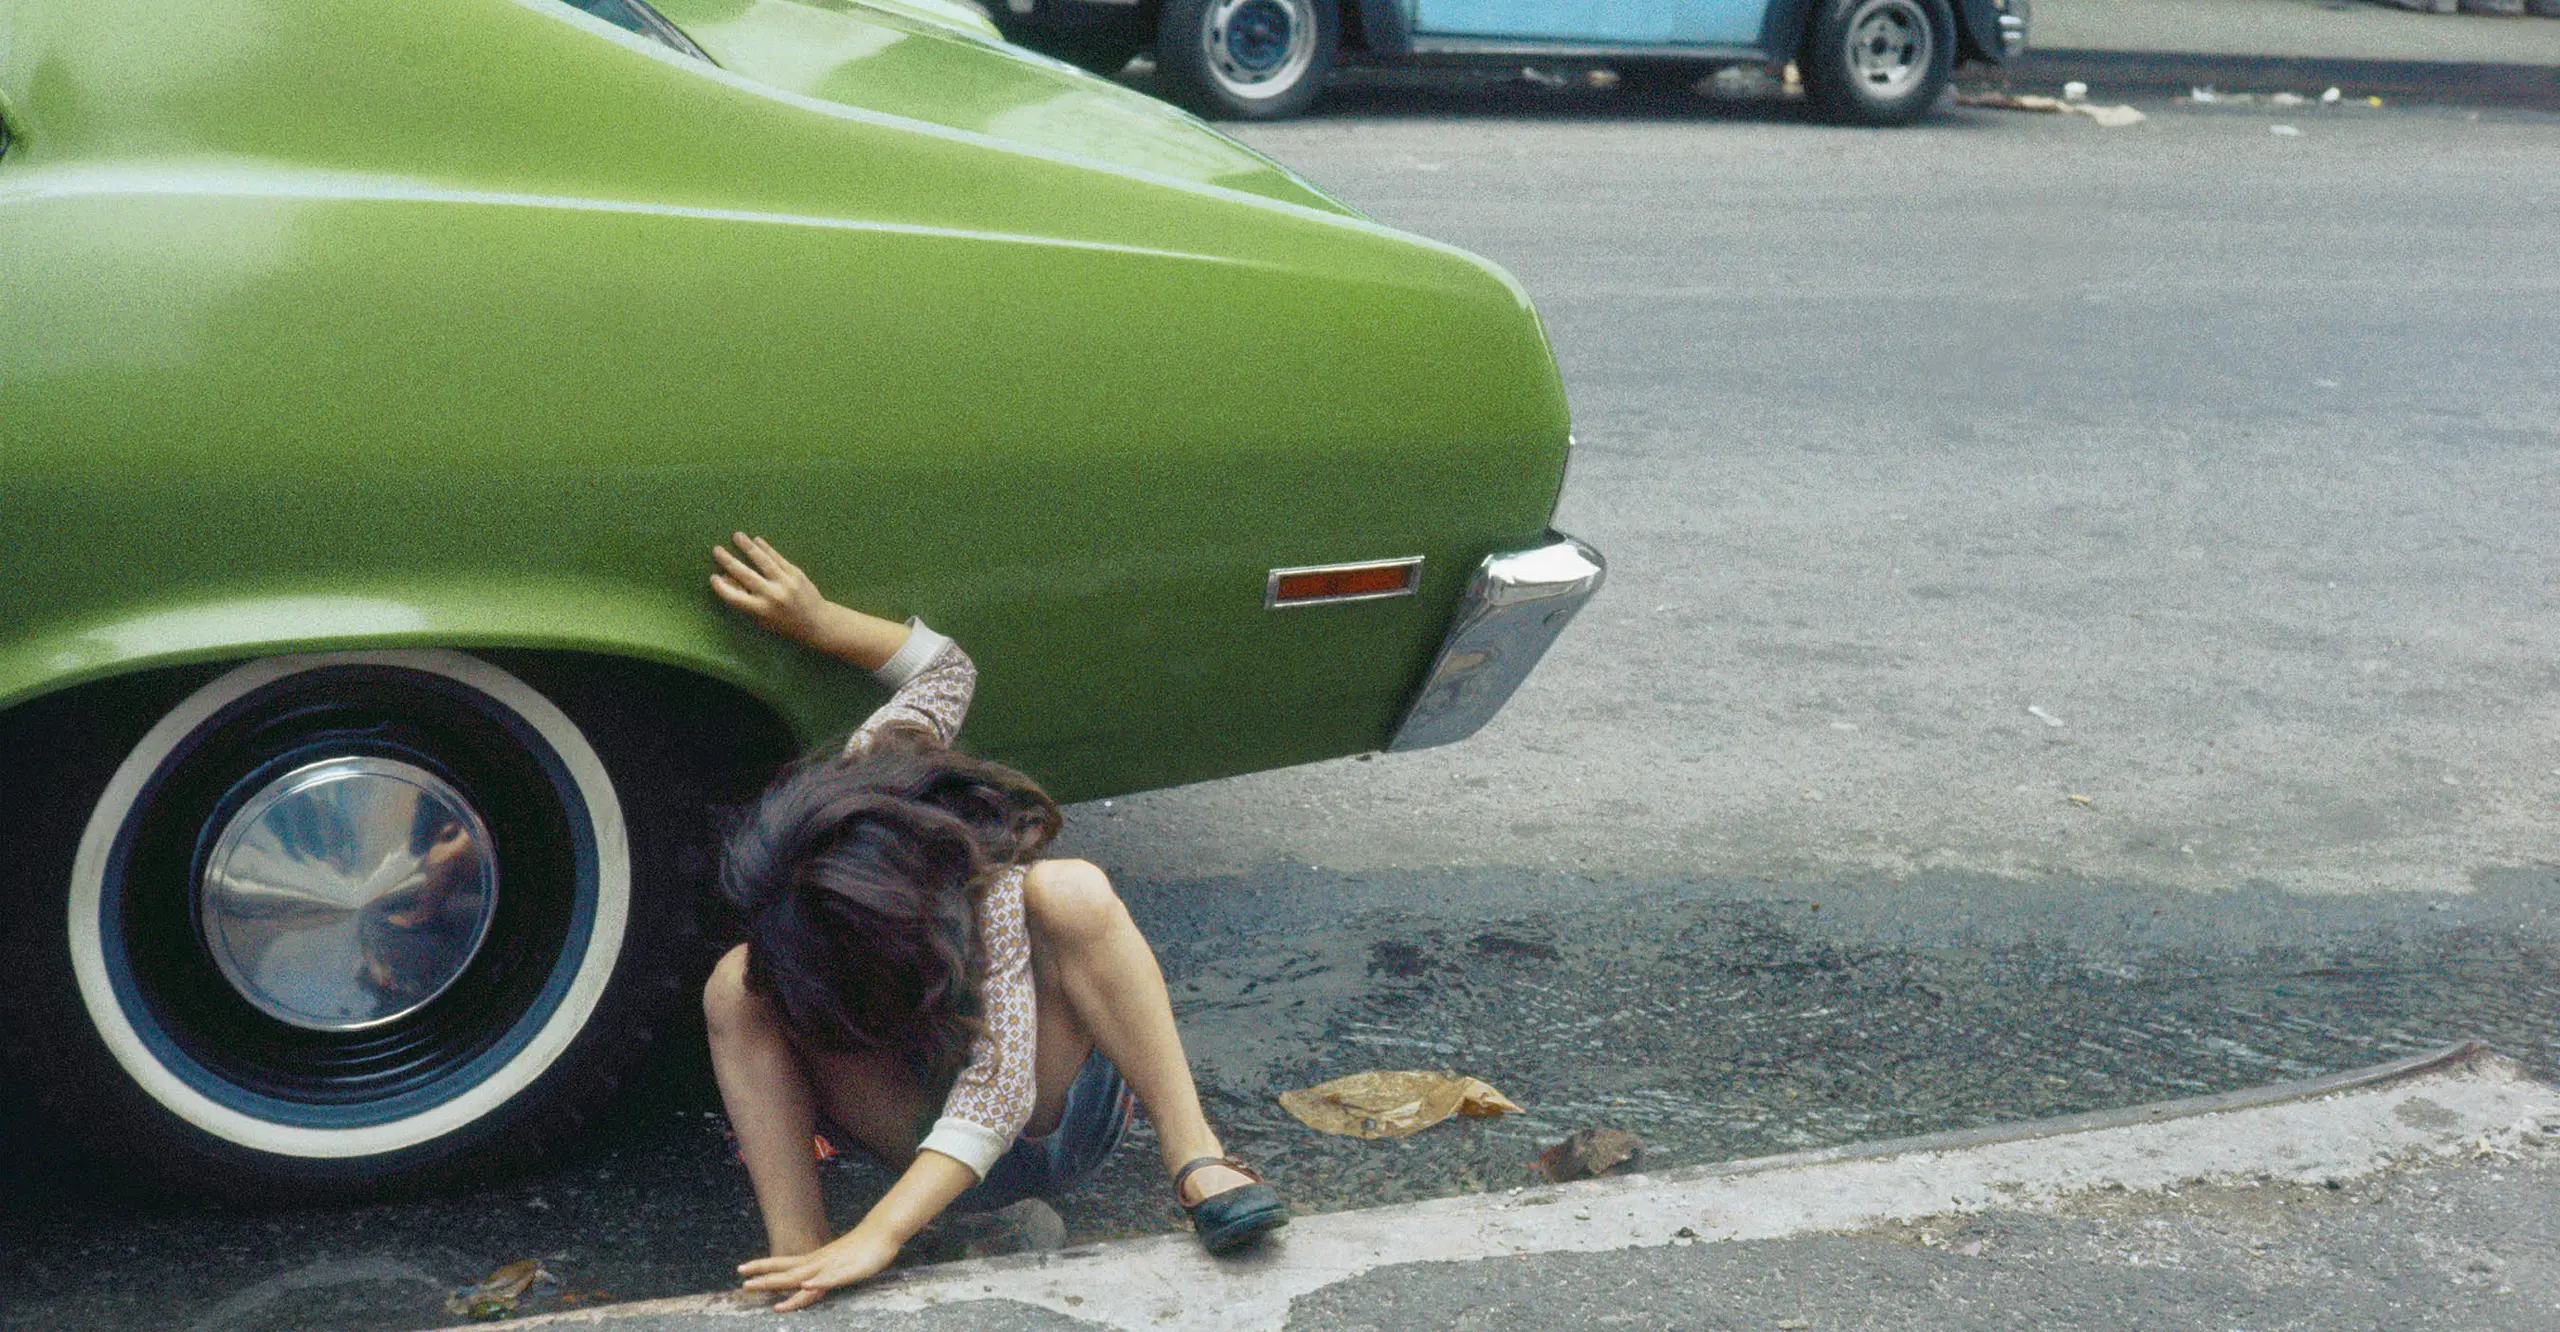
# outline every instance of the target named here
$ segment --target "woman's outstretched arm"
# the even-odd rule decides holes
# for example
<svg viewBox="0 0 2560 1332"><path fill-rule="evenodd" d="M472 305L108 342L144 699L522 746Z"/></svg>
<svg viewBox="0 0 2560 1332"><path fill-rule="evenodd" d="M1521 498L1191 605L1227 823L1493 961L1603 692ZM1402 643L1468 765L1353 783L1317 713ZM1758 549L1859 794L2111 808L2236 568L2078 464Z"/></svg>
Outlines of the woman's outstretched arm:
<svg viewBox="0 0 2560 1332"><path fill-rule="evenodd" d="M860 1282L888 1268L905 1242L927 1225L978 1178L969 1166L936 1150L921 1149L900 1178L851 1231L805 1255L752 1260L739 1266L744 1289L786 1294L772 1309L783 1312L804 1308L839 1287Z"/></svg>
<svg viewBox="0 0 2560 1332"><path fill-rule="evenodd" d="M717 570L710 580L715 594L766 629L858 665L895 692L891 700L869 716L847 741L848 752L863 749L874 734L892 726L920 730L945 747L953 744L974 694L976 665L957 644L912 619L903 625L827 600L808 576L763 539L739 532L733 536L737 553L719 547L712 551Z"/></svg>

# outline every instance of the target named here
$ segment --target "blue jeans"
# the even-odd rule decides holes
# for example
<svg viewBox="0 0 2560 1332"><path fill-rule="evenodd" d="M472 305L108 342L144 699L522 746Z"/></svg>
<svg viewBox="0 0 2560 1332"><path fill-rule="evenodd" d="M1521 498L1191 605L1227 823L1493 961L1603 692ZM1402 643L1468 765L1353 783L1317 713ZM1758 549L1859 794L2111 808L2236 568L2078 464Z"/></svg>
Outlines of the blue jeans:
<svg viewBox="0 0 2560 1332"><path fill-rule="evenodd" d="M952 1205L956 1211L990 1211L1029 1197L1051 1197L1095 1173L1124 1137L1136 1100L1113 1064L1096 1048L1087 1057L1069 1088L1058 1125L1041 1137L1020 1136L982 1179L961 1194Z"/></svg>

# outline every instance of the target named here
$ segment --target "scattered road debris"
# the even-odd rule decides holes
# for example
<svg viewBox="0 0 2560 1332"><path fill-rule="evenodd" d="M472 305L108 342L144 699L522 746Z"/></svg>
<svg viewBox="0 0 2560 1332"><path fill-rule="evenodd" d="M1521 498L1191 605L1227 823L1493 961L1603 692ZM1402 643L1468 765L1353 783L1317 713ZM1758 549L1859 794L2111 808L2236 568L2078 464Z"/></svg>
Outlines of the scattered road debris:
<svg viewBox="0 0 2560 1332"><path fill-rule="evenodd" d="M1062 1216L1047 1201L1030 1197L989 1212L968 1214L947 1214L940 1223L949 1240L958 1246L960 1256L967 1258L999 1257L1017 1254L1057 1252L1065 1247L1066 1229Z"/></svg>
<svg viewBox="0 0 2560 1332"><path fill-rule="evenodd" d="M2269 126L2271 134L2282 137L2302 137L2302 130L2295 126L2288 124L2278 124Z"/></svg>
<svg viewBox="0 0 2560 1332"><path fill-rule="evenodd" d="M2088 117L2104 128L2118 128L2140 123L2147 119L2144 113L2128 105L2117 104L2107 105L2085 103L2068 106L2068 110Z"/></svg>
<svg viewBox="0 0 2560 1332"><path fill-rule="evenodd" d="M1550 1180L1559 1183L1597 1177L1639 1157L1642 1151L1642 1141L1637 1135L1623 1130L1586 1128L1574 1132L1565 1139L1544 1149L1532 1168Z"/></svg>
<svg viewBox="0 0 2560 1332"><path fill-rule="evenodd" d="M1732 100L1770 99L1784 96L1786 88L1783 78L1766 66L1755 64L1739 64L1720 67L1709 77L1707 84L1710 93L1719 98Z"/></svg>
<svg viewBox="0 0 2560 1332"><path fill-rule="evenodd" d="M1997 91L1960 92L1955 99L1958 105L2050 113L2071 113L2087 116L2103 127L2116 128L2140 123L2147 119L2144 113L2128 105L2108 105L2030 94L2014 94Z"/></svg>
<svg viewBox="0 0 2560 1332"><path fill-rule="evenodd" d="M454 1290L445 1300L445 1309L449 1314L477 1321L502 1319L512 1315L526 1291L540 1281L558 1281L535 1259L525 1259L503 1265L477 1283Z"/></svg>
<svg viewBox="0 0 2560 1332"><path fill-rule="evenodd" d="M2079 794L2071 794L2066 797L2070 802L2084 808L2094 808L2094 803L2091 797Z"/></svg>
<svg viewBox="0 0 2560 1332"><path fill-rule="evenodd" d="M1447 1071L1373 1071L1346 1076L1306 1089L1284 1092L1278 1099L1283 1108L1304 1124L1323 1133L1367 1139L1403 1138L1455 1115L1480 1118L1521 1112L1523 1108L1481 1080Z"/></svg>
<svg viewBox="0 0 2560 1332"><path fill-rule="evenodd" d="M2025 710L2031 716L2041 721L2049 727L2057 729L2064 728L2066 724L2060 719L2045 710L2041 706L2030 704Z"/></svg>
<svg viewBox="0 0 2560 1332"><path fill-rule="evenodd" d="M2290 91L2279 91L2267 94L2223 92L2207 85L2192 87L2184 100L2198 104L2249 105L2263 103L2281 107L2295 107L2304 105L2315 99ZM2340 105L2347 99L2341 88L2332 86L2321 93L2316 100L2323 105ZM2381 97L2369 95L2360 100L2369 108L2379 108L2385 103Z"/></svg>

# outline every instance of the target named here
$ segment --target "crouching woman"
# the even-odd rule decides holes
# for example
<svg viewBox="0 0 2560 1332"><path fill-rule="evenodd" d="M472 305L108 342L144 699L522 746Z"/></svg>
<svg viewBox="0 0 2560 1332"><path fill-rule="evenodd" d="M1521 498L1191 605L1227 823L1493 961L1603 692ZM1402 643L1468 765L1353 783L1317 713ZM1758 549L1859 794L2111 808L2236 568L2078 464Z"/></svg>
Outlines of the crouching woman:
<svg viewBox="0 0 2560 1332"><path fill-rule="evenodd" d="M975 684L975 666L958 645L915 622L900 625L831 602L768 542L741 534L714 555L713 592L764 627L870 671L895 692L837 752L804 759L777 778L729 840L722 889L746 924L747 941L722 957L704 992L717 1083L761 1212L770 1253L739 1266L746 1289L782 1294L776 1309L797 1309L888 1267L904 1243L948 1207L982 1210L1060 1190L1094 1171L1118 1142L1135 1101L1149 1114L1176 1197L1208 1250L1225 1253L1287 1222L1277 1192L1225 1151L1203 1115L1154 954L1098 868L1040 855L1061 824L1057 805L1023 774L952 749ZM831 1234L811 1142L822 1123L903 1172L852 1230Z"/></svg>

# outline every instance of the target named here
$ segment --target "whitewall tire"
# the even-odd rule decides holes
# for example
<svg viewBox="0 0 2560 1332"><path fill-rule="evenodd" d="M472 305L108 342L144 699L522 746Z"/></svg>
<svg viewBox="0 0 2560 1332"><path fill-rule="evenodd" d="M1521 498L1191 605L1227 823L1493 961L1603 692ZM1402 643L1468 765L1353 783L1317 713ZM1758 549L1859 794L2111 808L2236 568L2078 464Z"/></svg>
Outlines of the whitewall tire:
<svg viewBox="0 0 2560 1332"><path fill-rule="evenodd" d="M662 785L607 755L552 696L491 661L453 651L417 650L281 656L244 663L151 699L157 715L103 775L61 792L52 827L27 830L35 852L14 889L53 924L9 933L11 1052L59 1117L94 1144L222 1192L365 1192L522 1158L597 1109L666 1012L691 934L691 905L635 897L645 852L626 822L624 789Z"/></svg>

